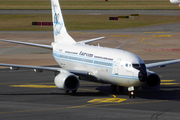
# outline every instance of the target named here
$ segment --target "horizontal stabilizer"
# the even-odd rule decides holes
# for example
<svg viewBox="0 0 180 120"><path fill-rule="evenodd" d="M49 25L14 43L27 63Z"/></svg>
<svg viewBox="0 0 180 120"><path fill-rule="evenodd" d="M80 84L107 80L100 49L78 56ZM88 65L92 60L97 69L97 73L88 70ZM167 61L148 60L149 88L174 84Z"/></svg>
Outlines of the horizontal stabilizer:
<svg viewBox="0 0 180 120"><path fill-rule="evenodd" d="M88 43L99 40L106 38L104 37L100 37L96 38L87 40L80 41L76 43L79 43L84 44Z"/></svg>
<svg viewBox="0 0 180 120"><path fill-rule="evenodd" d="M0 41L13 43L26 45L31 46L43 48L48 49L52 49L52 46L48 45L38 44L33 43L21 42L17 41L7 40L0 39Z"/></svg>
<svg viewBox="0 0 180 120"><path fill-rule="evenodd" d="M118 49L123 46L132 41L127 41L126 43L119 45L121 46L116 47L116 49Z"/></svg>

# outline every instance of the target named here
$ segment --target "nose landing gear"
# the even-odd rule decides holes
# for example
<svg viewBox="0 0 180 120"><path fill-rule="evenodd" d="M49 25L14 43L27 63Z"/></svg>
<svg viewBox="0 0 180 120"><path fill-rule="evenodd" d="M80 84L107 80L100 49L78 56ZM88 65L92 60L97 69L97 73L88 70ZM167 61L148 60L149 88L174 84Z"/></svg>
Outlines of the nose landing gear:
<svg viewBox="0 0 180 120"><path fill-rule="evenodd" d="M131 97L135 98L135 93L134 86L130 87L128 87L129 94L129 98L131 98Z"/></svg>
<svg viewBox="0 0 180 120"><path fill-rule="evenodd" d="M117 90L119 90L119 92L123 92L124 87L115 85L111 85L111 90L113 94L116 93ZM132 87L128 87L129 94L129 98L135 98L135 90L134 86L130 86Z"/></svg>
<svg viewBox="0 0 180 120"><path fill-rule="evenodd" d="M130 91L129 94L129 98L131 98L131 97L135 98L135 94L134 91Z"/></svg>

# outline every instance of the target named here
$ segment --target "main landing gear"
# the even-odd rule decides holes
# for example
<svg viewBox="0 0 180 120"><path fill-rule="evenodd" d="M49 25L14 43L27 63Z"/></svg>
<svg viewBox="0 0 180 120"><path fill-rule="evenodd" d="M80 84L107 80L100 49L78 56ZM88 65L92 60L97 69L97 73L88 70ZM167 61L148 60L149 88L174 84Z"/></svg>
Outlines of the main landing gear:
<svg viewBox="0 0 180 120"><path fill-rule="evenodd" d="M77 88L76 90L72 91L72 94L75 94L77 92ZM71 91L66 90L65 93L69 93Z"/></svg>
<svg viewBox="0 0 180 120"><path fill-rule="evenodd" d="M135 90L133 85L132 87L128 87L129 94L129 98L133 97L134 99L135 97Z"/></svg>
<svg viewBox="0 0 180 120"><path fill-rule="evenodd" d="M113 85L111 84L111 89L112 93L116 93L117 91L121 93L122 91L123 93L124 87L115 85Z"/></svg>
<svg viewBox="0 0 180 120"><path fill-rule="evenodd" d="M119 92L123 92L124 88L125 87L115 85L111 85L111 90L113 94L117 92L118 91ZM128 87L129 94L129 98L135 98L135 89L133 85L132 87Z"/></svg>
<svg viewBox="0 0 180 120"><path fill-rule="evenodd" d="M112 93L116 93L117 89L117 85L112 85L111 83L111 91Z"/></svg>

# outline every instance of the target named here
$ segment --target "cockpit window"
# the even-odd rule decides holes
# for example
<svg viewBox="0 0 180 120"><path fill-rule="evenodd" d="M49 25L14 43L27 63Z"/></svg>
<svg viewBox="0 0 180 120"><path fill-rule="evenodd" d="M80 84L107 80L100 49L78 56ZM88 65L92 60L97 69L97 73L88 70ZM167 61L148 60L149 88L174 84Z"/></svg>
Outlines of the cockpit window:
<svg viewBox="0 0 180 120"><path fill-rule="evenodd" d="M133 68L140 70L138 69L140 69L140 65L138 64L132 64Z"/></svg>
<svg viewBox="0 0 180 120"><path fill-rule="evenodd" d="M146 70L146 68L145 64L132 64L133 68L140 70L142 68L144 70Z"/></svg>

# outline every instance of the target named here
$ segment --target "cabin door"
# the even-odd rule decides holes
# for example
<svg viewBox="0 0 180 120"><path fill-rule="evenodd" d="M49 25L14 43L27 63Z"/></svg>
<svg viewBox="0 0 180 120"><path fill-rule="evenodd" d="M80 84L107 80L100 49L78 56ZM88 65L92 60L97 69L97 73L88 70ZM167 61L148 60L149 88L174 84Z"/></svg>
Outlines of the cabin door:
<svg viewBox="0 0 180 120"><path fill-rule="evenodd" d="M121 59L118 59L115 64L114 67L114 74L117 75L118 75L120 68L120 63Z"/></svg>

